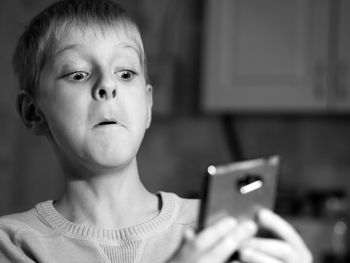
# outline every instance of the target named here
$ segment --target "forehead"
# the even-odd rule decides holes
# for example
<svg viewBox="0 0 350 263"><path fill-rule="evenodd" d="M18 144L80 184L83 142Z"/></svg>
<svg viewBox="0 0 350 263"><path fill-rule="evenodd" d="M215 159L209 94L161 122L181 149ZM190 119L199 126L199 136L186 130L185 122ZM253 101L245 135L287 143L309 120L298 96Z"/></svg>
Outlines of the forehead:
<svg viewBox="0 0 350 263"><path fill-rule="evenodd" d="M139 33L128 30L120 26L118 27L108 27L99 25L79 26L68 27L67 25L60 30L56 32L50 44L50 55L54 56L70 49L85 49L85 51L89 51L89 49L102 48L108 49L112 47L117 50L119 49L131 54L131 53L135 53L138 57L142 65L143 64L144 56L143 46L141 40Z"/></svg>

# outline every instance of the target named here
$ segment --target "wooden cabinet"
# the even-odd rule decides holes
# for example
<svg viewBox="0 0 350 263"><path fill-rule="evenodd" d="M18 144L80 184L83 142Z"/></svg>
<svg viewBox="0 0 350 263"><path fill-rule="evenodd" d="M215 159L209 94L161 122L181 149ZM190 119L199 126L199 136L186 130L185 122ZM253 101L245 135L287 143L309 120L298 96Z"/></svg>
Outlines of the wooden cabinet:
<svg viewBox="0 0 350 263"><path fill-rule="evenodd" d="M339 36L334 38L337 42L335 46L338 47L336 54L335 52L334 66L334 70L335 92L334 104L336 109L340 111L350 111L350 45L350 0L340 0L338 5L338 9L336 9L335 22L339 24L337 28L336 34Z"/></svg>
<svg viewBox="0 0 350 263"><path fill-rule="evenodd" d="M350 4L348 0L295 0L291 1L269 0L207 0L205 18L202 81L203 92L202 97L202 105L206 111L228 112L253 111L327 112L331 110L340 110L350 109L350 76L347 71L347 64L350 58L350 41L349 36L350 20L349 16Z"/></svg>

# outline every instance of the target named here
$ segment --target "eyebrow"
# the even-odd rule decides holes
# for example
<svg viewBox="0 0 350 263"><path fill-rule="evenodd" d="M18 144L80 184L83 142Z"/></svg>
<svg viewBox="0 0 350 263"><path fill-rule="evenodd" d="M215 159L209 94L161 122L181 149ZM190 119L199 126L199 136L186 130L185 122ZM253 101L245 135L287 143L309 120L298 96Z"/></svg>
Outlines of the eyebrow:
<svg viewBox="0 0 350 263"><path fill-rule="evenodd" d="M141 67L142 68L144 67L143 60L142 52L136 47L135 46L135 45L128 43L123 42L115 45L118 47L120 47L132 50L136 53Z"/></svg>
<svg viewBox="0 0 350 263"><path fill-rule="evenodd" d="M119 47L120 46L123 48L131 49L135 51L137 54L139 58L140 62L143 62L141 61L142 59L142 55L139 49L138 49L133 45L126 43L118 43L120 44L115 45Z"/></svg>
<svg viewBox="0 0 350 263"><path fill-rule="evenodd" d="M59 49L55 51L53 55L54 57L58 55L58 54L70 49L74 49L78 47L84 47L80 44L69 44L71 45L63 46L65 47ZM137 48L130 44L124 43L115 44L117 45L115 46L120 47L134 50L137 54L141 62L142 59L140 58L142 57L141 53Z"/></svg>
<svg viewBox="0 0 350 263"><path fill-rule="evenodd" d="M83 46L79 44L69 44L71 45L64 46L64 47L59 49L55 51L53 55L54 57L58 55L58 54L70 49L74 49L78 47L79 47Z"/></svg>

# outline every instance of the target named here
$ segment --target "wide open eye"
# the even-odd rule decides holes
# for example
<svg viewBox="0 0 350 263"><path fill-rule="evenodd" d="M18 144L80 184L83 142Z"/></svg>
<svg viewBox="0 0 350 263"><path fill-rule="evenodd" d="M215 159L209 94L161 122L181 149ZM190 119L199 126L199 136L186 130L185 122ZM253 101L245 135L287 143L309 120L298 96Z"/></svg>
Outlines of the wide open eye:
<svg viewBox="0 0 350 263"><path fill-rule="evenodd" d="M89 73L81 71L78 71L71 73L65 76L68 79L74 81L81 81L86 79L89 75Z"/></svg>
<svg viewBox="0 0 350 263"><path fill-rule="evenodd" d="M120 79L128 81L129 80L133 79L136 74L136 73L130 70L122 70L116 73L116 74Z"/></svg>

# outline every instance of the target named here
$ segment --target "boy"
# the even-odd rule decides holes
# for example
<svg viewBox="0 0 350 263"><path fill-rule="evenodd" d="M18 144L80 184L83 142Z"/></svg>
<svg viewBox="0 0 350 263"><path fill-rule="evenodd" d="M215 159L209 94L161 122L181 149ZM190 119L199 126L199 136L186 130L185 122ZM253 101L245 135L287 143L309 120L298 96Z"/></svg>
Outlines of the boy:
<svg viewBox="0 0 350 263"><path fill-rule="evenodd" d="M152 88L147 82L147 72L142 41L136 25L120 6L108 0L67 0L55 3L33 19L19 41L14 57L14 68L19 77L21 89L17 101L18 111L24 123L34 134L46 136L52 145L60 161L67 180L65 192L59 200L39 203L31 210L23 213L6 216L0 219L0 262L220 262L224 262L235 250L240 250L243 262L311 262L310 254L300 238L286 222L269 211L260 211L257 222L237 222L232 218L226 218L196 235L191 228L195 226L198 201L182 199L174 194L162 192L155 194L148 192L140 181L136 156L146 129L151 125ZM261 240L253 237L259 223L280 236L281 240Z"/></svg>

